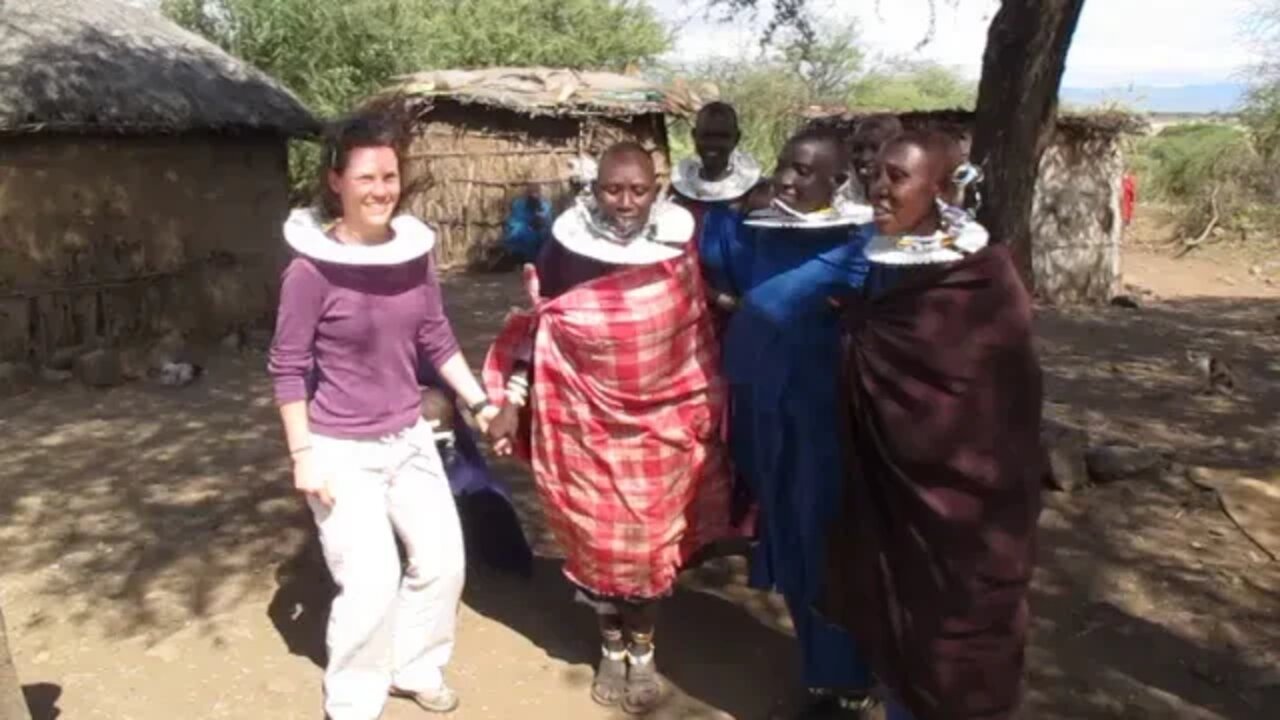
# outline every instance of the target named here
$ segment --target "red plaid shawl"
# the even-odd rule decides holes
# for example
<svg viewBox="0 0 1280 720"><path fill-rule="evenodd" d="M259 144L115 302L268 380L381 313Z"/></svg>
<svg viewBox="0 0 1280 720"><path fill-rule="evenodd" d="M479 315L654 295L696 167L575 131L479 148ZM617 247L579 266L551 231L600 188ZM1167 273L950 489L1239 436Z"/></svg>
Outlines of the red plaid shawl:
<svg viewBox="0 0 1280 720"><path fill-rule="evenodd" d="M727 452L720 434L726 393L719 377L719 352L695 254L667 262L623 270L581 285L552 300L541 300L535 273L527 273L528 289L535 302L534 312L516 312L509 320L486 358L484 380L492 398L499 400L516 354L533 337L534 372L527 437L517 450L531 465L548 520L567 557L565 572L575 583L604 596L633 599L657 598L670 592L679 570L696 551L728 533L729 475Z"/></svg>

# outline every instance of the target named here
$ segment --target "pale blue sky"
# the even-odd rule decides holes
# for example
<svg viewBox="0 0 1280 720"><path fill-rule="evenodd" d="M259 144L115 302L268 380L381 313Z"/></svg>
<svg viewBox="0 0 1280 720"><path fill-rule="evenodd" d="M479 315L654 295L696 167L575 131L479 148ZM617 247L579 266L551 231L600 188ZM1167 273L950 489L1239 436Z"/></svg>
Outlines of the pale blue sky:
<svg viewBox="0 0 1280 720"><path fill-rule="evenodd" d="M1252 0L1087 0L1073 45L1064 84L1074 87L1105 87L1132 84L1175 85L1239 80L1241 71L1254 60L1241 28ZM928 0L881 0L878 14L875 0L812 0L821 16L832 22L860 21L865 42L874 52L928 58L956 67L970 77L978 76L988 21L998 4L997 0L959 0L955 3L939 2L938 36L920 51L915 49L922 38L928 11ZM688 23L678 37L675 55L684 59L755 51L759 27L746 20L725 25L704 20L697 8L706 4L697 0L648 0L666 20Z"/></svg>

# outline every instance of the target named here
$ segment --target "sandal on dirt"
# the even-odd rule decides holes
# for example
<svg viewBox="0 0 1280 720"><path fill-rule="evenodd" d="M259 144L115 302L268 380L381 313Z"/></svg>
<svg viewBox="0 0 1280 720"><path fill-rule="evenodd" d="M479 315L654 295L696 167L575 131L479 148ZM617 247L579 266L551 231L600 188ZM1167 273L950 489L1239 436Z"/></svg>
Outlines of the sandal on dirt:
<svg viewBox="0 0 1280 720"><path fill-rule="evenodd" d="M410 691L393 688L390 694L394 697L410 700L427 712L438 714L448 714L454 712L460 706L460 700L457 694L445 684L435 691Z"/></svg>
<svg viewBox="0 0 1280 720"><path fill-rule="evenodd" d="M606 648L602 648L602 657L596 671L591 688L591 697L593 701L602 706L609 707L616 707L622 700L626 690L627 676L626 654L625 650L611 651Z"/></svg>
<svg viewBox="0 0 1280 720"><path fill-rule="evenodd" d="M810 700L807 706L801 711L795 720L859 720L872 717L868 714L877 704L873 698L864 694L839 694L822 690L810 690Z"/></svg>
<svg viewBox="0 0 1280 720"><path fill-rule="evenodd" d="M632 655L628 658L630 664L622 707L625 712L631 715L642 716L651 713L660 706L664 698L664 688L654 661L654 653L651 648L648 653L639 657Z"/></svg>

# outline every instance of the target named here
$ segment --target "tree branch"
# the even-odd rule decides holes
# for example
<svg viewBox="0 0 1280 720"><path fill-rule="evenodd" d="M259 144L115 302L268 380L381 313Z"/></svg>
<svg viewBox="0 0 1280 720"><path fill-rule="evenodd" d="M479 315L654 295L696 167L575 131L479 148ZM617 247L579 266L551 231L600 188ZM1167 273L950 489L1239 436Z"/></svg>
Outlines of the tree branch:
<svg viewBox="0 0 1280 720"><path fill-rule="evenodd" d="M1176 255L1177 260L1184 257L1207 241L1218 224L1220 220L1218 201L1221 184L1215 185L1210 197L1210 207L1211 217L1202 233L1193 240L1184 240L1182 250Z"/></svg>

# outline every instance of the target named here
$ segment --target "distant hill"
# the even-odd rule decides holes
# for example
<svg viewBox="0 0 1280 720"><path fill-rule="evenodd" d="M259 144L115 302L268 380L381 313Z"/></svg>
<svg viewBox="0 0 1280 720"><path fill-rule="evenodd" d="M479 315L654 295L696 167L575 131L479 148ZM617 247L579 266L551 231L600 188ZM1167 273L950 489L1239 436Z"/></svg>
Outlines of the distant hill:
<svg viewBox="0 0 1280 720"><path fill-rule="evenodd" d="M1105 88L1063 88L1060 94L1062 102L1067 105L1088 107L1111 103L1117 103L1138 111L1169 113L1226 113L1238 110L1244 99L1248 89L1246 85L1235 83L1220 83L1182 86L1132 86Z"/></svg>

